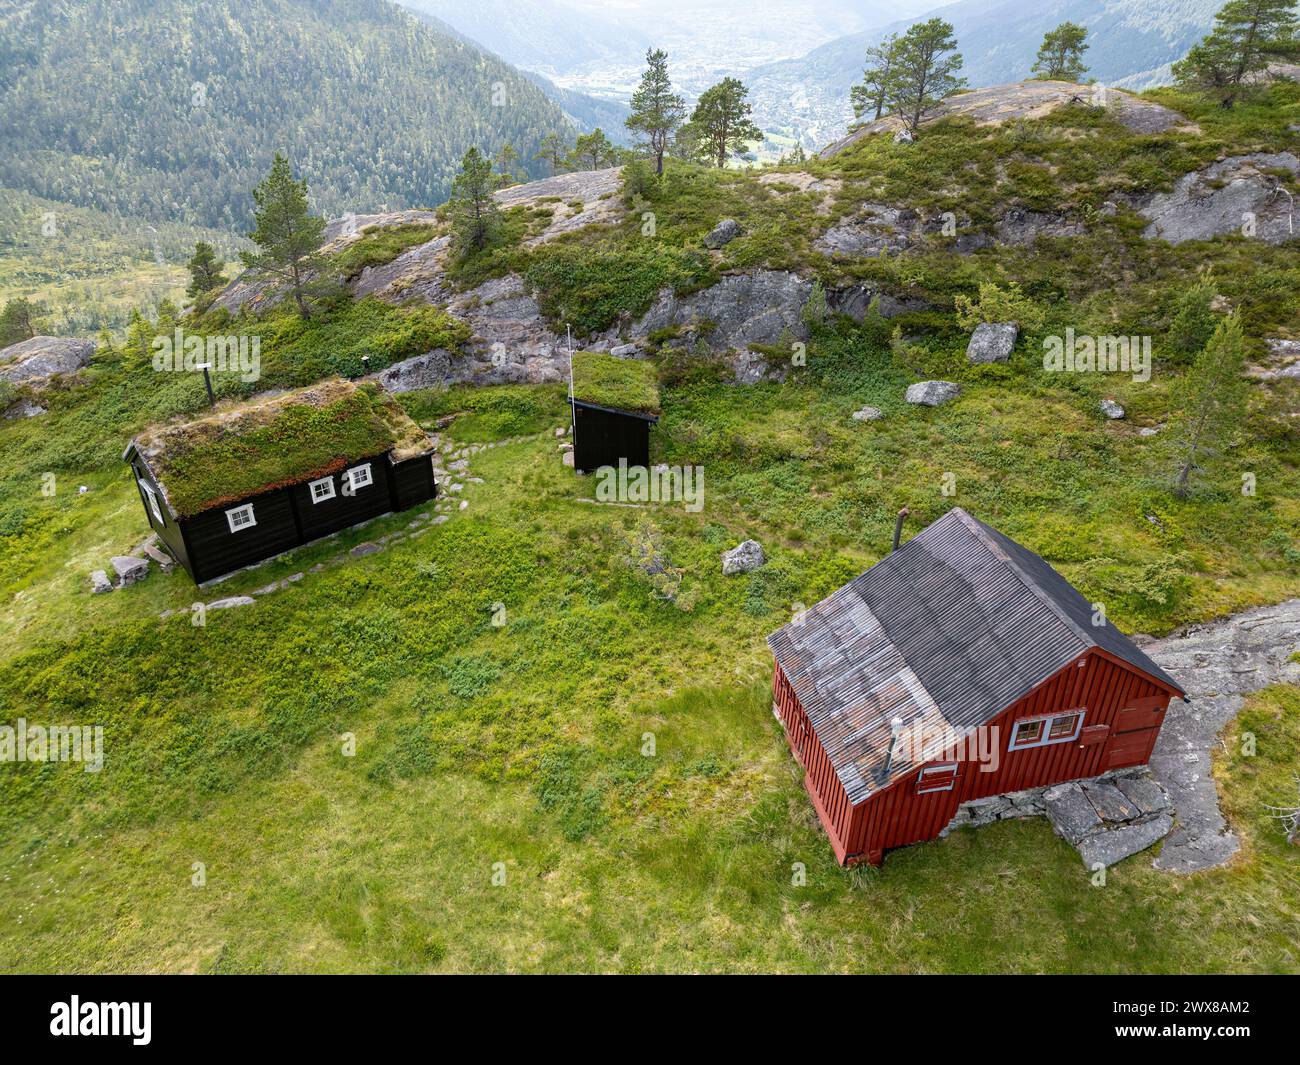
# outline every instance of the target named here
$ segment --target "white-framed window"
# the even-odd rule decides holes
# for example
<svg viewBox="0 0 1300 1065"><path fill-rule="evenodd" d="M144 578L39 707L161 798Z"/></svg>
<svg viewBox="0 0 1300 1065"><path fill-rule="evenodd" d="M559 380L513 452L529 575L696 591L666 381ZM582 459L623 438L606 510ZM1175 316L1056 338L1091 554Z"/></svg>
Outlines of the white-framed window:
<svg viewBox="0 0 1300 1065"><path fill-rule="evenodd" d="M336 493L335 486L332 476L310 482L309 486L312 502L316 504L335 498Z"/></svg>
<svg viewBox="0 0 1300 1065"><path fill-rule="evenodd" d="M1013 723L1011 739L1008 749L1011 751L1075 740L1079 734L1086 711L1081 708L1067 712L1020 720Z"/></svg>
<svg viewBox="0 0 1300 1065"><path fill-rule="evenodd" d="M246 504L225 511L231 533L256 525L253 504Z"/></svg>
<svg viewBox="0 0 1300 1065"><path fill-rule="evenodd" d="M954 788L957 775L958 766L957 762L951 762L924 766L918 775L916 792L920 794L932 792L949 791Z"/></svg>
<svg viewBox="0 0 1300 1065"><path fill-rule="evenodd" d="M166 524L156 492L153 489L149 484L142 480L138 480L139 485L147 498L149 507L153 514L160 524Z"/></svg>
<svg viewBox="0 0 1300 1065"><path fill-rule="evenodd" d="M347 472L348 481L351 492L354 492L360 488L371 485L373 481L371 465L367 463L353 468Z"/></svg>

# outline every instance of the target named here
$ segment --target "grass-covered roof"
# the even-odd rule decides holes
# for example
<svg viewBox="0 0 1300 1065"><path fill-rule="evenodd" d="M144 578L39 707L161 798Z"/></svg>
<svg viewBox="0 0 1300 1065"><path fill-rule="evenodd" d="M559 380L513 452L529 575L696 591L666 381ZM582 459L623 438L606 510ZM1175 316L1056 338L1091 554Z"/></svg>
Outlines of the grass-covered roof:
<svg viewBox="0 0 1300 1065"><path fill-rule="evenodd" d="M356 384L336 377L316 385L263 400L217 410L200 419L146 431L135 440L135 448L144 457L175 515L187 516L281 486L324 476L364 457L391 451L398 461L429 449L428 438L392 398L374 384Z"/></svg>
<svg viewBox="0 0 1300 1065"><path fill-rule="evenodd" d="M573 354L573 386L574 398L580 401L614 409L656 416L661 412L656 369L651 362L620 358L604 353L582 351Z"/></svg>

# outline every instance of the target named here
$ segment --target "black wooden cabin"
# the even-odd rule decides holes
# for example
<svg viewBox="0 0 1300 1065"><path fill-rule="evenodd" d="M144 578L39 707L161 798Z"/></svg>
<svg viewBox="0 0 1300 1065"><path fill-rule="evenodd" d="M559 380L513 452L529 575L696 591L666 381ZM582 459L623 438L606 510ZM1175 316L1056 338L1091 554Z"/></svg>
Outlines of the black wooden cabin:
<svg viewBox="0 0 1300 1065"><path fill-rule="evenodd" d="M603 466L617 467L624 458L629 467L649 467L650 427L658 421L658 416L600 406L576 400L571 400L575 470L579 472L593 472Z"/></svg>
<svg viewBox="0 0 1300 1065"><path fill-rule="evenodd" d="M133 471L147 520L165 546L198 585L384 514L416 506L436 497L431 447L423 433L386 397L380 402L393 427L391 446L362 455L337 454L321 464L315 455L278 483L249 492L231 493L214 504L195 508L176 505L176 484L169 484L167 453L170 438L189 435L206 420L167 428L134 439L123 454ZM228 436L252 425L265 426L277 413L267 407L288 407L305 394L290 394L262 406L256 419L240 418L238 410L221 414L221 430ZM319 394L304 397L313 405L336 403L357 387L347 382L328 382ZM370 438L383 443L383 432Z"/></svg>
<svg viewBox="0 0 1300 1065"><path fill-rule="evenodd" d="M622 460L630 467L650 467L650 430L659 418L659 399L656 368L648 361L618 358L605 353L579 352L573 355L571 407L575 470L584 474L605 466L617 467Z"/></svg>

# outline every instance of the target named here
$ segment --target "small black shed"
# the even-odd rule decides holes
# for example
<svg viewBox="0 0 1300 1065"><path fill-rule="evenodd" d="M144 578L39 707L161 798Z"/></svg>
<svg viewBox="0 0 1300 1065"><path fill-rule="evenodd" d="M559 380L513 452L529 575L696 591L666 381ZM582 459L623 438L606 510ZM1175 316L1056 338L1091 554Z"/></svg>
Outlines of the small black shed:
<svg viewBox="0 0 1300 1065"><path fill-rule="evenodd" d="M630 467L649 467L649 428L658 421L660 410L656 367L647 361L618 358L609 354L583 351L572 355L572 423L575 471L592 472L604 466L617 467L622 459Z"/></svg>
<svg viewBox="0 0 1300 1065"><path fill-rule="evenodd" d="M394 400L375 385L334 379L266 400L216 410L202 418L146 431L132 441L122 457L132 466L147 520L176 559L198 584L386 513L415 506L435 497L431 441Z"/></svg>

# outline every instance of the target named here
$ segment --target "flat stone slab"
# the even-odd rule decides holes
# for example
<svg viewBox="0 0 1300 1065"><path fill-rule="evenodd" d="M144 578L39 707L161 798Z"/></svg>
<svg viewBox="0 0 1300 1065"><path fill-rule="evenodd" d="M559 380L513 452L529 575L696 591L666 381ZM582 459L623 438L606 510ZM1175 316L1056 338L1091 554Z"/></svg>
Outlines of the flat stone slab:
<svg viewBox="0 0 1300 1065"><path fill-rule="evenodd" d="M906 402L919 405L937 406L954 398L961 393L961 386L954 382L933 380L911 384L907 389L905 395Z"/></svg>
<svg viewBox="0 0 1300 1065"><path fill-rule="evenodd" d="M1111 828L1084 839L1077 847L1086 867L1093 870L1098 864L1108 867L1149 847L1167 835L1172 827L1172 818L1165 813L1150 821Z"/></svg>
<svg viewBox="0 0 1300 1065"><path fill-rule="evenodd" d="M1131 803L1125 795L1116 785L1103 782L1092 782L1082 785L1085 794L1102 820L1112 822L1126 822L1138 818L1141 812L1138 807Z"/></svg>
<svg viewBox="0 0 1300 1065"><path fill-rule="evenodd" d="M214 601L205 605L208 611L234 608L254 604L256 600L248 596L233 596Z"/></svg>
<svg viewBox="0 0 1300 1065"><path fill-rule="evenodd" d="M1047 816L1057 834L1076 847L1086 835L1102 826L1102 819L1078 783L1068 783L1055 787L1045 794L1045 803Z"/></svg>
<svg viewBox="0 0 1300 1065"><path fill-rule="evenodd" d="M1145 777L1118 779L1115 785L1143 817L1171 810L1171 804L1168 794L1155 780Z"/></svg>

